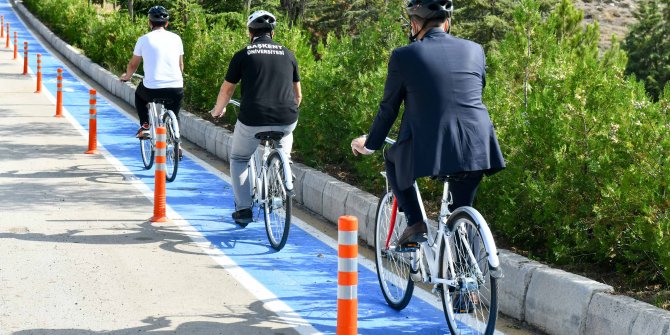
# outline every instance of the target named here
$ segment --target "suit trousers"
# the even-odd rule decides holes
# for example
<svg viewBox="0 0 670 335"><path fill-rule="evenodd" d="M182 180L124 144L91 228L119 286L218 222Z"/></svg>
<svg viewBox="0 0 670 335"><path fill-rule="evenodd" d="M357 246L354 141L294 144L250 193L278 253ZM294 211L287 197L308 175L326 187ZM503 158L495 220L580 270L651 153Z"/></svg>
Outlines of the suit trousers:
<svg viewBox="0 0 670 335"><path fill-rule="evenodd" d="M395 166L396 164L393 160L393 155L385 155L385 164L388 181L395 196L398 202L399 208L404 212L409 227L417 223L423 222L423 217L416 190L414 186L404 189L399 189ZM453 211L459 207L464 206L472 206L475 198L478 187L483 177L484 171L472 171L470 172L461 172L450 175L449 186L449 190L452 196L453 203L449 206L449 210Z"/></svg>
<svg viewBox="0 0 670 335"><path fill-rule="evenodd" d="M296 128L297 122L289 125L257 126L248 126L237 120L234 131L232 142L232 149L230 155L231 178L235 198L236 210L251 208L253 199L251 193L248 164L252 156L260 144L260 140L256 139L255 135L260 132L274 131L281 132L285 134L278 145L286 154L290 158L293 139L292 131Z"/></svg>

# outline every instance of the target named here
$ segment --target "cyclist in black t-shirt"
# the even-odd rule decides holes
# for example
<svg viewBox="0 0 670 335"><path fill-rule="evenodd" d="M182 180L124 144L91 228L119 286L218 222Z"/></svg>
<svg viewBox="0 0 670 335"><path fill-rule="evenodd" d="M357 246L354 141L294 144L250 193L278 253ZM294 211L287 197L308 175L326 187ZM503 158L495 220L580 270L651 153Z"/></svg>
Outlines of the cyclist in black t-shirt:
<svg viewBox="0 0 670 335"><path fill-rule="evenodd" d="M268 11L258 11L249 16L247 25L251 44L233 55L223 84L220 90L215 107L210 111L213 117L222 117L237 85L241 80L241 91L242 97L240 113L234 130L232 151L230 155L232 182L235 196L236 210L233 214L233 218L238 225L244 227L252 221L252 200L248 176L248 162L259 144L259 140L254 137L258 132L279 131L285 134L279 145L290 156L293 139L292 132L296 127L299 113L298 108L302 98L297 60L292 52L273 40L276 18Z"/></svg>

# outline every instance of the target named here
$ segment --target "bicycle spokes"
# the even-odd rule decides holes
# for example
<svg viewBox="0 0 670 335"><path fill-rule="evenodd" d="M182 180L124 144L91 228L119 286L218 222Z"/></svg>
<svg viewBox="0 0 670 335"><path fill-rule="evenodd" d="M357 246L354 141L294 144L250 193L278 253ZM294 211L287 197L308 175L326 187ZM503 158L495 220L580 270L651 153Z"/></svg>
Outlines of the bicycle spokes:
<svg viewBox="0 0 670 335"><path fill-rule="evenodd" d="M375 257L379 282L384 296L388 304L395 309L403 309L410 301L414 286L410 277L411 257L416 253L408 252L397 252L396 248L400 233L403 228L398 222L397 218L393 213L393 195L388 193L381 198L376 217L375 236Z"/></svg>
<svg viewBox="0 0 670 335"><path fill-rule="evenodd" d="M488 255L481 235L475 220L466 213L460 213L457 217L448 219L453 224L449 242L444 246L450 248L450 254L444 250L442 264L441 276L450 280L450 284L444 288L442 295L445 312L450 329L453 333L457 329L467 328L485 334L492 334L495 329L495 323L497 316L497 279L491 275L488 266Z"/></svg>
<svg viewBox="0 0 670 335"><path fill-rule="evenodd" d="M284 167L279 151L274 151L269 155L267 166L263 180L266 192L263 201L267 236L270 243L274 249L281 250L285 244L287 240L290 227L291 217L292 199L285 190L283 177Z"/></svg>

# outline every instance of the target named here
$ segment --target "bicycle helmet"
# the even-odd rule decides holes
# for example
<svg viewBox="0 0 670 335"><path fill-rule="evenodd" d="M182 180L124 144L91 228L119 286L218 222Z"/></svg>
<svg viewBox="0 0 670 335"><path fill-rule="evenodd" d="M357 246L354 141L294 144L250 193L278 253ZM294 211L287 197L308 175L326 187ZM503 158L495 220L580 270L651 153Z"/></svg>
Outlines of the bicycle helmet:
<svg viewBox="0 0 670 335"><path fill-rule="evenodd" d="M162 6L154 6L152 7L151 7L148 13L149 20L154 23L164 23L168 22L169 18L169 14L167 10Z"/></svg>
<svg viewBox="0 0 670 335"><path fill-rule="evenodd" d="M417 16L426 20L445 18L450 18L453 11L453 4L451 0L409 0L407 7L407 12L409 16Z"/></svg>
<svg viewBox="0 0 670 335"><path fill-rule="evenodd" d="M269 29L274 30L276 23L276 19L274 15L267 11L261 10L253 13L248 17L247 27L251 29Z"/></svg>

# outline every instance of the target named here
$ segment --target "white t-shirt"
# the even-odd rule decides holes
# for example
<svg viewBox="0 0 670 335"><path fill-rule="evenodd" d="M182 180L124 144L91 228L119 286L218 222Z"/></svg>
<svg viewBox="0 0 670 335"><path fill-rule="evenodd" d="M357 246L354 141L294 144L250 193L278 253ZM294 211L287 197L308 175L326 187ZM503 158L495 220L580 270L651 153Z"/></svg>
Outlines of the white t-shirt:
<svg viewBox="0 0 670 335"><path fill-rule="evenodd" d="M143 58L144 79L143 83L145 87L150 89L169 88L183 88L183 79L180 67L180 57L184 54L182 41L179 36L164 29L157 29L140 37L135 45L134 54Z"/></svg>

